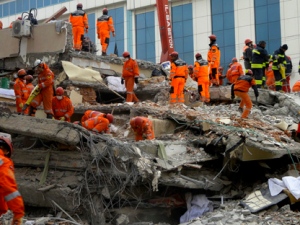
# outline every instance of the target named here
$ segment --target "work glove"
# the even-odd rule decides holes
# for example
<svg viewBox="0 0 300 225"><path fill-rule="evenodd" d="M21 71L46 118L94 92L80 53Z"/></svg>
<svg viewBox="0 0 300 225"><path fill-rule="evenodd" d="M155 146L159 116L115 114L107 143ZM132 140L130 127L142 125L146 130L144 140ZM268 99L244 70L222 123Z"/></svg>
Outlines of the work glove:
<svg viewBox="0 0 300 225"><path fill-rule="evenodd" d="M14 218L11 224L12 225L22 225L23 218L19 218L19 219Z"/></svg>
<svg viewBox="0 0 300 225"><path fill-rule="evenodd" d="M24 104L23 106L23 103L20 103L19 106L19 108L23 108Z"/></svg>
<svg viewBox="0 0 300 225"><path fill-rule="evenodd" d="M122 77L121 82L122 86L124 83L124 79Z"/></svg>
<svg viewBox="0 0 300 225"><path fill-rule="evenodd" d="M138 78L139 77L135 77L134 80L134 81L137 85L139 83Z"/></svg>
<svg viewBox="0 0 300 225"><path fill-rule="evenodd" d="M64 117L60 117L59 120L64 121L65 121L65 117L63 116Z"/></svg>
<svg viewBox="0 0 300 225"><path fill-rule="evenodd" d="M26 110L29 105L25 104L24 104L22 108L23 113L25 110Z"/></svg>

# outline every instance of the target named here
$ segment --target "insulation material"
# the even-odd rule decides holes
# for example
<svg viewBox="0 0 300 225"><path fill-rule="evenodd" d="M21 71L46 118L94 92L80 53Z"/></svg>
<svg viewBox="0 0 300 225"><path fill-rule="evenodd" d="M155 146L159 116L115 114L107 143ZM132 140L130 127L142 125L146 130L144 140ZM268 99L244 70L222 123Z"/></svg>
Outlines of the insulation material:
<svg viewBox="0 0 300 225"><path fill-rule="evenodd" d="M77 66L70 62L66 61L62 61L62 65L64 69L64 70L69 78L69 80L75 81L88 82L95 82L96 79L99 82L103 82L103 80L98 72L90 68L82 68Z"/></svg>

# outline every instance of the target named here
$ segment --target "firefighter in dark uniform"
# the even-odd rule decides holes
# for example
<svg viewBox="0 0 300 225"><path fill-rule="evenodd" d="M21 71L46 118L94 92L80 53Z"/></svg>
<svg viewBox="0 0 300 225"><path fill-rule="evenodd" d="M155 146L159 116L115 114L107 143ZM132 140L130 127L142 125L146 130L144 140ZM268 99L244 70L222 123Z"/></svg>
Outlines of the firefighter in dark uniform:
<svg viewBox="0 0 300 225"><path fill-rule="evenodd" d="M272 69L274 73L275 81L275 90L277 91L281 91L282 89L282 81L285 81L286 79L285 73L286 61L285 51L289 48L288 47L286 44L283 44L278 50L274 51L274 53L272 57L273 58L273 62Z"/></svg>

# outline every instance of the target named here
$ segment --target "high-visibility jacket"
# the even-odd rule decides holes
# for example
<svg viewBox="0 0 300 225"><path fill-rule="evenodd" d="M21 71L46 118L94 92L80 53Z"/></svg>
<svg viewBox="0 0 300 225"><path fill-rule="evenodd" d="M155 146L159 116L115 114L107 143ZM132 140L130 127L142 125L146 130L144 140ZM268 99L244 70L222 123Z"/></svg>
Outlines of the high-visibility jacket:
<svg viewBox="0 0 300 225"><path fill-rule="evenodd" d="M69 21L72 25L72 27L77 27L77 26L81 27L88 28L88 19L87 15L83 10L77 9L77 10L70 14L69 19Z"/></svg>
<svg viewBox="0 0 300 225"><path fill-rule="evenodd" d="M88 110L86 111L85 112L81 119L81 124L83 124L87 119L102 115L104 118L105 114L98 111Z"/></svg>
<svg viewBox="0 0 300 225"><path fill-rule="evenodd" d="M103 132L105 133L109 133L109 120L105 118L101 115L86 120L82 125L84 127L89 130L94 131L99 133Z"/></svg>
<svg viewBox="0 0 300 225"><path fill-rule="evenodd" d="M204 82L208 82L209 80L209 70L208 61L204 60L205 59L202 59L195 61L194 66L194 73L196 78L198 82L198 84Z"/></svg>
<svg viewBox="0 0 300 225"><path fill-rule="evenodd" d="M219 68L220 64L220 60L221 54L220 50L216 42L214 41L210 44L209 45L210 47L208 52L207 55L207 61L209 62L210 68Z"/></svg>
<svg viewBox="0 0 300 225"><path fill-rule="evenodd" d="M239 77L244 74L243 71L242 65L238 62L233 62L230 68L231 82L232 83L234 83L238 78Z"/></svg>
<svg viewBox="0 0 300 225"><path fill-rule="evenodd" d="M270 62L268 67L266 67L265 72L266 80L266 84L268 88L268 89L275 90L275 80L274 71L272 69L272 62Z"/></svg>
<svg viewBox="0 0 300 225"><path fill-rule="evenodd" d="M71 120L71 116L72 116L74 112L74 108L71 101L68 97L64 96L61 97L64 97L60 100L56 98L58 97L53 97L52 102L52 109L54 114L54 118L57 120L61 120L61 117L64 117L64 120L68 122L72 121Z"/></svg>
<svg viewBox="0 0 300 225"><path fill-rule="evenodd" d="M292 69L293 67L291 59L287 56L286 57L286 72L285 70L286 74L291 74L292 73Z"/></svg>
<svg viewBox="0 0 300 225"><path fill-rule="evenodd" d="M185 61L181 60L182 59L178 59L171 63L170 77L170 81L171 80L175 78L182 78L187 79L188 75L188 68Z"/></svg>
<svg viewBox="0 0 300 225"><path fill-rule="evenodd" d="M142 122L141 127L137 126L136 125L133 118L130 122L131 128L132 128L135 134L135 140L137 141L145 139L150 140L154 139L155 137L152 122L151 120L145 117L140 117L142 118Z"/></svg>
<svg viewBox="0 0 300 225"><path fill-rule="evenodd" d="M274 54L272 56L273 62L272 69L274 70L278 70L280 69L280 65L286 66L287 63L286 60L285 52L279 48L278 50L274 51Z"/></svg>
<svg viewBox="0 0 300 225"><path fill-rule="evenodd" d="M139 77L139 68L137 62L131 58L128 59L130 60L125 61L123 66L122 75L123 78L128 77Z"/></svg>
<svg viewBox="0 0 300 225"><path fill-rule="evenodd" d="M264 68L267 63L268 63L269 57L268 52L263 48L258 45L257 46L257 47L252 50L252 59L251 68L254 69L260 69Z"/></svg>
<svg viewBox="0 0 300 225"><path fill-rule="evenodd" d="M20 193L19 193L15 179L14 172L14 165L11 159L4 156L3 150L1 148L0 150L0 178L1 176L0 183L0 216L5 213L6 213L8 209L12 211L14 215L14 220L22 218L24 215L24 205L23 200Z"/></svg>
<svg viewBox="0 0 300 225"><path fill-rule="evenodd" d="M300 80L296 82L295 83L292 89L292 92L300 92Z"/></svg>
<svg viewBox="0 0 300 225"><path fill-rule="evenodd" d="M247 75L243 75L239 77L232 87L234 91L247 92L248 92L250 87L252 87L255 93L258 93L255 80L251 76Z"/></svg>
<svg viewBox="0 0 300 225"><path fill-rule="evenodd" d="M22 112L22 108L24 104L25 104L28 97L26 86L23 80L19 78L17 78L14 85L14 89L16 100L16 104L17 112Z"/></svg>
<svg viewBox="0 0 300 225"><path fill-rule="evenodd" d="M97 33L100 37L101 32L103 32L109 34L111 33L109 32L115 32L114 26L114 22L112 17L107 15L103 15L97 19Z"/></svg>

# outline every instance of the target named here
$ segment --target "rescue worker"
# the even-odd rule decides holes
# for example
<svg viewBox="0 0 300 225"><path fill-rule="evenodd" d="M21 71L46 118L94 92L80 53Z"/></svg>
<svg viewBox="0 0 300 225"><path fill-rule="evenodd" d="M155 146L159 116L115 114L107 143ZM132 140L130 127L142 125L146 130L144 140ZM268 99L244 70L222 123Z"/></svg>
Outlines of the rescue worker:
<svg viewBox="0 0 300 225"><path fill-rule="evenodd" d="M195 77L194 73L194 69L193 65L189 65L188 68L188 73L192 80L197 81L197 79Z"/></svg>
<svg viewBox="0 0 300 225"><path fill-rule="evenodd" d="M0 183L0 216L10 210L13 212L13 220L11 225L22 225L22 219L24 215L24 205L22 197L17 188L17 185L15 180L14 171L14 166L13 162L10 158L12 154L13 150L12 144L10 139L1 135L0 140L0 178L1 176Z"/></svg>
<svg viewBox="0 0 300 225"><path fill-rule="evenodd" d="M251 39L245 39L244 44L245 42L245 45L243 49L243 55L244 65L245 69L251 69L252 53L253 47L253 43Z"/></svg>
<svg viewBox="0 0 300 225"><path fill-rule="evenodd" d="M122 73L121 84L124 84L124 80L125 80L126 94L126 102L139 102L139 100L136 96L134 92L134 83L138 84L139 72L139 70L137 62L130 57L130 53L127 51L123 52L124 62Z"/></svg>
<svg viewBox="0 0 300 225"><path fill-rule="evenodd" d="M0 21L0 29L3 29L3 24L1 20Z"/></svg>
<svg viewBox="0 0 300 225"><path fill-rule="evenodd" d="M69 18L69 22L72 24L73 42L73 48L78 51L80 51L82 47L82 41L84 37L84 30L86 34L87 32L88 34L88 19L87 15L83 9L82 11L83 5L80 3L78 3L77 6L77 10L70 14Z"/></svg>
<svg viewBox="0 0 300 225"><path fill-rule="evenodd" d="M252 51L252 56L251 69L253 73L257 88L261 88L263 84L263 78L265 81L264 70L267 63L268 65L268 60L269 58L268 53L265 49L266 43L265 41L260 41L257 45Z"/></svg>
<svg viewBox="0 0 300 225"><path fill-rule="evenodd" d="M37 75L38 73L38 82L37 87L39 94L31 101L29 111L29 115L34 117L38 106L43 102L44 111L49 119L53 118L52 101L53 95L53 91L54 75L53 73L46 64L46 63L39 59L37 59L34 64L34 68Z"/></svg>
<svg viewBox="0 0 300 225"><path fill-rule="evenodd" d="M14 91L16 99L16 105L17 113L21 114L22 113L22 109L28 97L28 91L26 88L26 82L25 77L27 74L25 70L24 69L20 69L17 73L18 78L15 81L14 87Z"/></svg>
<svg viewBox="0 0 300 225"><path fill-rule="evenodd" d="M208 52L207 55L207 60L209 64L210 71L209 72L210 79L215 79L215 77L217 73L217 69L218 69L220 65L220 61L221 53L217 43L216 42L216 35L213 34L209 36L210 42L209 47L210 47Z"/></svg>
<svg viewBox="0 0 300 225"><path fill-rule="evenodd" d="M268 89L274 91L275 91L275 79L273 69L272 71L273 60L271 57L269 60L269 63L268 67L265 68L266 84Z"/></svg>
<svg viewBox="0 0 300 225"><path fill-rule="evenodd" d="M292 89L292 92L300 92L300 80L296 81Z"/></svg>
<svg viewBox="0 0 300 225"><path fill-rule="evenodd" d="M241 118L247 118L252 108L252 102L248 94L249 88L252 87L256 98L260 95L259 94L254 78L253 80L253 72L249 69L247 70L246 71L246 75L244 75L240 76L237 80L231 87L231 99L233 100L235 97L235 95L241 98L241 100L239 108L242 112Z"/></svg>
<svg viewBox="0 0 300 225"><path fill-rule="evenodd" d="M228 68L226 72L226 77L228 81L227 84L230 85L234 82L232 82L231 69L232 63L230 63L229 65L228 63Z"/></svg>
<svg viewBox="0 0 300 225"><path fill-rule="evenodd" d="M81 124L85 123L83 122L90 118L97 117L95 116L101 115L105 116L105 114L101 112L98 111L89 110L85 111L85 112L81 119Z"/></svg>
<svg viewBox="0 0 300 225"><path fill-rule="evenodd" d="M114 38L115 36L114 22L112 17L107 15L108 13L108 9L106 8L105 7L102 11L103 15L97 19L97 31L98 39L100 39L100 43L102 47L102 56L106 56L107 54L107 50L109 43L110 37L110 33L111 31Z"/></svg>
<svg viewBox="0 0 300 225"><path fill-rule="evenodd" d="M197 52L195 56L196 60L194 64L194 70L195 76L197 80L198 84L198 91L200 96L200 100L203 102L210 102L210 90L209 92L210 85L209 72L208 61L207 61L203 59L201 54Z"/></svg>
<svg viewBox="0 0 300 225"><path fill-rule="evenodd" d="M226 78L226 75L223 75L224 68L221 66L218 68L218 75L219 81L219 85L222 85L226 83L222 81Z"/></svg>
<svg viewBox="0 0 300 225"><path fill-rule="evenodd" d="M286 61L285 51L289 48L288 47L286 44L283 44L280 48L275 51L272 57L273 59L273 64L272 68L274 73L275 79L275 87L276 91L282 91L282 81L285 81L286 79L285 71Z"/></svg>
<svg viewBox="0 0 300 225"><path fill-rule="evenodd" d="M282 90L285 92L290 93L291 91L290 84L290 80L293 66L292 63L290 56L286 56L286 72L285 70L286 75L286 79L287 80L283 81L283 85Z"/></svg>
<svg viewBox="0 0 300 225"><path fill-rule="evenodd" d="M235 83L238 78L239 77L244 74L242 66L238 61L236 57L232 58L232 63L230 69L231 79L231 83Z"/></svg>
<svg viewBox="0 0 300 225"><path fill-rule="evenodd" d="M137 117L132 118L130 121L130 125L133 130L135 134L135 141L145 140L153 140L155 137L153 128L152 121L146 117L137 116Z"/></svg>
<svg viewBox="0 0 300 225"><path fill-rule="evenodd" d="M171 58L171 62L170 79L171 83L170 96L170 102L171 104L176 103L184 103L184 88L186 80L188 76L188 68L186 64L186 62L179 58L178 54L179 53L174 51L170 54Z"/></svg>
<svg viewBox="0 0 300 225"><path fill-rule="evenodd" d="M56 90L56 96L53 97L52 102L52 109L54 114L54 118L57 120L71 122L71 116L72 116L74 112L74 108L70 99L66 96L64 96L64 90L62 87L58 87Z"/></svg>
<svg viewBox="0 0 300 225"><path fill-rule="evenodd" d="M85 128L91 131L93 131L99 133L110 133L109 130L109 124L112 123L114 118L113 117L111 114L107 114L105 118L104 116L99 114L99 115L88 119L84 121L81 125Z"/></svg>
<svg viewBox="0 0 300 225"><path fill-rule="evenodd" d="M28 92L26 93L28 93L27 100L30 94L34 88L34 87L33 83L32 85L33 77L32 75L27 75L25 76L26 84L26 88Z"/></svg>

